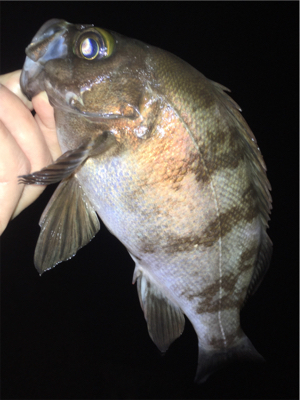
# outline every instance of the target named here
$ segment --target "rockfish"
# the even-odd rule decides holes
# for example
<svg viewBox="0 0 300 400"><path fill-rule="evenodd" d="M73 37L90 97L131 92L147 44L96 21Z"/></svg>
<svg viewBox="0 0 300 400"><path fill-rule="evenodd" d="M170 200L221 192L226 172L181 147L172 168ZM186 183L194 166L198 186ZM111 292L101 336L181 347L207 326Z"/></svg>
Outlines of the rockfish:
<svg viewBox="0 0 300 400"><path fill-rule="evenodd" d="M21 177L21 183L46 185L61 181L40 219L41 230L34 257L36 269L41 273L70 258L93 238L100 229L98 215L111 233L123 243L135 263L133 282L137 282L138 295L150 336L163 353L183 331L186 317L190 320L198 336L199 357L196 382L204 382L210 374L227 362L238 358L261 359L240 326L240 310L247 298L255 292L268 267L271 256L272 244L266 232L271 206L270 185L266 175L266 167L254 135L241 115L239 106L225 93L228 89L210 80L181 59L163 50L92 25L73 24L53 18L41 27L26 50L26 58L21 77L21 87L29 99L45 90L54 109L58 137L63 155L52 164L35 173Z"/></svg>

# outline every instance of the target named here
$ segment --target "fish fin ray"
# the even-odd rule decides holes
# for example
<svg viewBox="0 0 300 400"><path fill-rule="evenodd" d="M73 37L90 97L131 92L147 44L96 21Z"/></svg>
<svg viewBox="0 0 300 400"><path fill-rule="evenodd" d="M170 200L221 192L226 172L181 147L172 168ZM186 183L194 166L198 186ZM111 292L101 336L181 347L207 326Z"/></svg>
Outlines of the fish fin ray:
<svg viewBox="0 0 300 400"><path fill-rule="evenodd" d="M93 147L94 141L92 141L80 146L74 150L67 151L63 154L53 163L40 170L28 175L19 176L19 183L27 184L46 185L56 183L70 176L86 159L91 151Z"/></svg>
<svg viewBox="0 0 300 400"><path fill-rule="evenodd" d="M257 197L257 206L259 210L262 223L264 227L268 226L269 215L272 207L272 199L270 194L271 186L266 174L266 166L259 148L258 149L256 138L240 112L240 108L228 94L224 92L227 88L213 81L210 81L214 89L214 93L218 99L228 112L228 122L238 129L239 134L239 140L244 150L245 155L249 161L248 166L249 164L251 178Z"/></svg>
<svg viewBox="0 0 300 400"><path fill-rule="evenodd" d="M180 336L184 330L185 320L184 316L181 310L176 306L163 294L159 288L144 275L140 274L137 278L137 287L140 303L143 310L145 318L147 322L148 331L151 338L161 352L166 352L172 342Z"/></svg>
<svg viewBox="0 0 300 400"><path fill-rule="evenodd" d="M40 170L28 175L19 176L19 183L27 184L46 185L56 183L71 176L86 160L89 157L96 156L106 151L116 143L116 139L112 133L108 131L104 131L94 139L90 139L84 144L73 150L68 151L63 154L53 163Z"/></svg>
<svg viewBox="0 0 300 400"><path fill-rule="evenodd" d="M213 373L222 368L229 363L236 361L241 361L264 362L264 358L259 354L247 336L243 333L242 337L236 345L225 350L213 351L209 351L203 348L199 342L198 364L197 371L195 379L195 383L200 384L204 383Z"/></svg>
<svg viewBox="0 0 300 400"><path fill-rule="evenodd" d="M73 257L79 249L88 243L96 234L100 228L100 224L97 215L79 183L77 178L73 177L61 182L54 193L42 215L40 221L41 230L35 250L34 260L36 268L40 274L52 268L59 263Z"/></svg>

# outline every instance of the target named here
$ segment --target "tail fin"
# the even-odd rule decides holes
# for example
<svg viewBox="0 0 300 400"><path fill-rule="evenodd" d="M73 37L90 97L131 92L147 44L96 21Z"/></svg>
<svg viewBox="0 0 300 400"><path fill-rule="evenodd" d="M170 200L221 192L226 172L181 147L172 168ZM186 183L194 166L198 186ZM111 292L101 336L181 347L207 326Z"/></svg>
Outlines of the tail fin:
<svg viewBox="0 0 300 400"><path fill-rule="evenodd" d="M227 364L234 361L242 360L258 362L265 362L264 358L258 353L248 338L244 333L243 336L236 345L225 350L214 351L210 351L206 350L199 345L198 367L195 379L195 383L200 384L204 383L209 377L212 374L223 367Z"/></svg>

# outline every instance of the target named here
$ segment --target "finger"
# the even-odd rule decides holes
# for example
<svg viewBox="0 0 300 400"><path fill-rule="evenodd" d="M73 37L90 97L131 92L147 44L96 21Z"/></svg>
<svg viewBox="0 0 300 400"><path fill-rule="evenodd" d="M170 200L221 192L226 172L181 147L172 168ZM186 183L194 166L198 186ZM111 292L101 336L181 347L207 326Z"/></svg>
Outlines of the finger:
<svg viewBox="0 0 300 400"><path fill-rule="evenodd" d="M0 78L0 83L5 86L12 92L18 96L26 106L28 108L31 110L33 109L33 105L32 104L23 93L20 86L20 77L22 70L18 70L13 72L1 75Z"/></svg>
<svg viewBox="0 0 300 400"><path fill-rule="evenodd" d="M13 219L18 215L26 208L36 200L46 188L46 186L42 185L28 185L18 184L18 186L22 186L25 188L24 189L21 196L19 201L12 215L11 219Z"/></svg>
<svg viewBox="0 0 300 400"><path fill-rule="evenodd" d="M31 168L30 172L33 172L42 168L52 162L52 158L46 143L45 139L42 134L31 113L24 105L21 100L4 86L0 86L0 119L6 127L9 132L11 133L31 164Z"/></svg>
<svg viewBox="0 0 300 400"><path fill-rule="evenodd" d="M43 134L45 138L48 147L52 156L52 159L55 160L62 154L59 144L56 131L56 126L54 116L54 109L50 104L48 98L47 93L44 91L36 96L32 100L34 108L36 112L35 119Z"/></svg>
<svg viewBox="0 0 300 400"><path fill-rule="evenodd" d="M0 233L1 235L14 212L21 197L25 185L18 185L18 181L17 178L18 174L26 174L30 169L30 163L13 137L1 121L0 122L0 140L1 144L0 149L0 205L1 203L0 212Z"/></svg>

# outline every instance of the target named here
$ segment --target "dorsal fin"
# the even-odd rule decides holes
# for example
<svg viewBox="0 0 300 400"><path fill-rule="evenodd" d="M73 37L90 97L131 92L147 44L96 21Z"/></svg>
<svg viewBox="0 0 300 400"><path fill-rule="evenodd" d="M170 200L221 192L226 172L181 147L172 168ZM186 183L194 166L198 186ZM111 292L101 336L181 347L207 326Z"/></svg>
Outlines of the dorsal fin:
<svg viewBox="0 0 300 400"><path fill-rule="evenodd" d="M272 199L270 194L271 186L267 178L266 171L266 166L254 135L250 128L241 114L241 109L233 99L224 92L224 90L230 90L215 82L211 81L214 89L214 92L221 104L227 109L231 124L237 128L240 133L239 138L242 149L243 148L245 157L248 159L249 175L254 187L254 189L257 195L257 204L264 227L268 227L267 223L269 219L269 215L272 208Z"/></svg>
<svg viewBox="0 0 300 400"><path fill-rule="evenodd" d="M230 90L215 82L211 81L215 94L221 103L227 110L230 116L229 121L233 126L237 127L240 134L238 138L243 149L243 153L248 160L249 175L254 189L256 193L257 205L261 222L261 244L256 263L248 289L245 301L256 291L269 267L272 251L272 243L266 232L268 225L269 215L272 208L272 199L270 194L271 186L267 178L266 171L266 166L254 135L240 112L240 107L223 90L229 91Z"/></svg>
<svg viewBox="0 0 300 400"><path fill-rule="evenodd" d="M160 290L155 283L151 282L149 278L142 274L140 274L137 279L137 288L140 302L146 320L150 337L159 349L160 351L164 352L168 349L172 342L180 336L184 329L185 320L182 311L169 300Z"/></svg>

